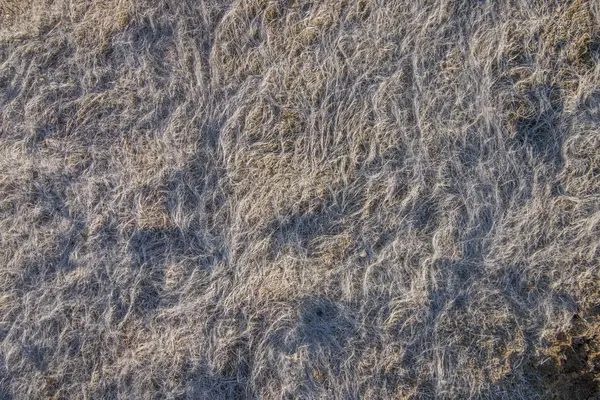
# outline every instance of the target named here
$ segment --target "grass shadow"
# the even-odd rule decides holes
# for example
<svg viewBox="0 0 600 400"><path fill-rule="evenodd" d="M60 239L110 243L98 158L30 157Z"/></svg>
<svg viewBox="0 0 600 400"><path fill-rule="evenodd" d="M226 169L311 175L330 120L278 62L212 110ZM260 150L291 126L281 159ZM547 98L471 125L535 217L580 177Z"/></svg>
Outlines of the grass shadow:
<svg viewBox="0 0 600 400"><path fill-rule="evenodd" d="M563 102L561 88L556 85L547 85L539 84L525 93L523 100L526 112L515 120L516 134L514 138L515 145L524 148L532 154L535 159L552 166L558 171L563 164L561 152L564 136L561 126L563 115Z"/></svg>

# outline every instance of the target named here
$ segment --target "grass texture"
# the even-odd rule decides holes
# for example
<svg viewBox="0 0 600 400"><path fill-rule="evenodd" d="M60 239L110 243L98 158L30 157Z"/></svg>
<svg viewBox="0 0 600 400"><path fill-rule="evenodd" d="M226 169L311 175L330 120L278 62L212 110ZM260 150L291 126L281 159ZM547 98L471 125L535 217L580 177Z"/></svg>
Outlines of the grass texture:
<svg viewBox="0 0 600 400"><path fill-rule="evenodd" d="M597 394L598 357L592 358L600 300L600 13L598 1L484 0L1 0L0 5L0 399L512 399L591 398Z"/></svg>

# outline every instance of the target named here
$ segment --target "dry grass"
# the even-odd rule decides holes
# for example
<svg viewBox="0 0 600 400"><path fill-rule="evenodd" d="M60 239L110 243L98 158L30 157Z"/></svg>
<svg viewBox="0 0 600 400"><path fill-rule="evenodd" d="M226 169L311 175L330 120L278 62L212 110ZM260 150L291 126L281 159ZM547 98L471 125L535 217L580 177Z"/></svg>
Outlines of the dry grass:
<svg viewBox="0 0 600 400"><path fill-rule="evenodd" d="M313 2L302 0L109 0L4 1L0 5L0 399L225 398L488 398L492 399L589 398L598 395L598 271L600 235L600 10L596 1L354 0Z"/></svg>

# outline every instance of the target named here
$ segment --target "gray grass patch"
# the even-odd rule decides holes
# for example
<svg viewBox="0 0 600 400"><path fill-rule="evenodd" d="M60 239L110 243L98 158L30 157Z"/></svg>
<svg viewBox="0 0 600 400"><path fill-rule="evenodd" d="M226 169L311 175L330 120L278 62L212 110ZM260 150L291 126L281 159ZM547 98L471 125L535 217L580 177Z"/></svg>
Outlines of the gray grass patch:
<svg viewBox="0 0 600 400"><path fill-rule="evenodd" d="M600 215L600 129L599 8L593 1L406 1L204 0L0 1L0 399L73 398L260 399L595 398L599 390L598 334Z"/></svg>

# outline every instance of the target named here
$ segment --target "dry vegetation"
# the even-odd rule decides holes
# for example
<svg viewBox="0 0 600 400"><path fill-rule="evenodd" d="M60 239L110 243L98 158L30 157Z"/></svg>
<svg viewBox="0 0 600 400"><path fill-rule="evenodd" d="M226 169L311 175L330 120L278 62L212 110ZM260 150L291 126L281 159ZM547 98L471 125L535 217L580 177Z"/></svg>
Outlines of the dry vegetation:
<svg viewBox="0 0 600 400"><path fill-rule="evenodd" d="M600 13L598 1L478 0L0 0L0 399L202 399L383 398L597 399L600 373L600 63Z"/></svg>

